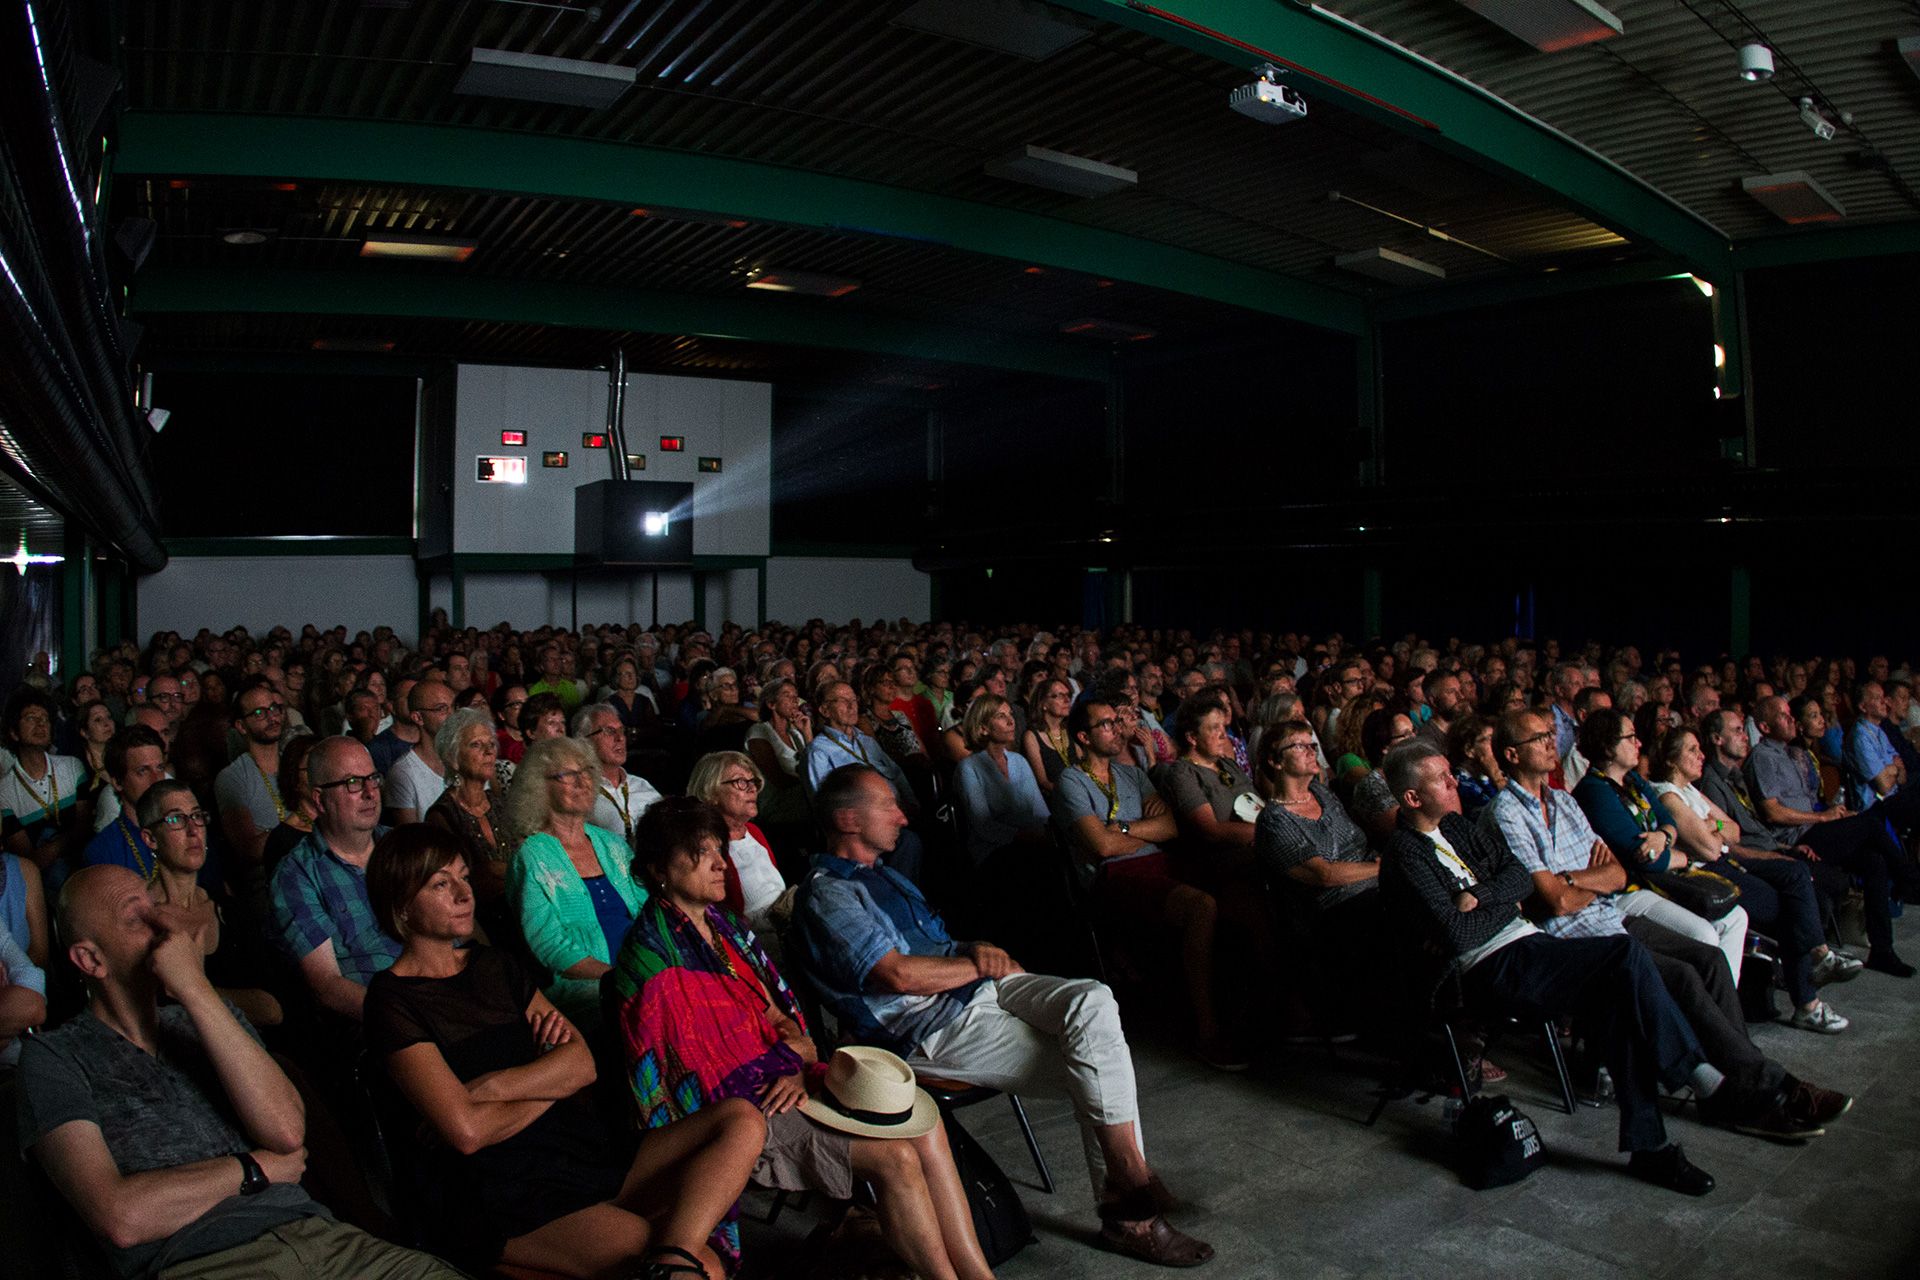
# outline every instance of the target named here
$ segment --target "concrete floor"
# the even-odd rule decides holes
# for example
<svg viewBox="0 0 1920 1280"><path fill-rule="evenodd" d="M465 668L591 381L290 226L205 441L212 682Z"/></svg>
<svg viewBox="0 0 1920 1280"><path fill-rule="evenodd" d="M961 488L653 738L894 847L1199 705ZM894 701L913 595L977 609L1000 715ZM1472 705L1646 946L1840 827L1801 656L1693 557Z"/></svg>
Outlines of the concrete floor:
<svg viewBox="0 0 1920 1280"><path fill-rule="evenodd" d="M1440 1102L1396 1101L1371 1131L1361 1125L1373 1102L1378 1060L1362 1054L1302 1048L1242 1075L1221 1075L1185 1056L1168 1035L1132 1028L1149 1156L1170 1187L1195 1207L1170 1215L1175 1224L1214 1245L1217 1257L1198 1273L1209 1277L1511 1277L1700 1276L1723 1280L1914 1275L1920 1261L1920 979L1904 981L1869 972L1826 992L1854 1026L1833 1038L1773 1025L1753 1028L1757 1044L1797 1075L1854 1095L1854 1109L1811 1143L1784 1146L1705 1127L1688 1107L1669 1118L1669 1133L1719 1185L1699 1200L1650 1187L1625 1177L1613 1108L1564 1114L1545 1055L1517 1033L1496 1057L1512 1074L1502 1087L1538 1123L1548 1150L1548 1166L1520 1184L1487 1192L1469 1190L1446 1165L1447 1133ZM964 1122L1020 1187L1039 1240L997 1271L1004 1280L1165 1275L1085 1244L1096 1228L1077 1132L1063 1104L1029 1099L1027 1106L1059 1190L1043 1195L1009 1108L996 1099L963 1112ZM748 1225L748 1258L786 1255L815 1223L808 1214L789 1212L772 1228ZM1920 957L1920 910L1894 923L1908 958Z"/></svg>

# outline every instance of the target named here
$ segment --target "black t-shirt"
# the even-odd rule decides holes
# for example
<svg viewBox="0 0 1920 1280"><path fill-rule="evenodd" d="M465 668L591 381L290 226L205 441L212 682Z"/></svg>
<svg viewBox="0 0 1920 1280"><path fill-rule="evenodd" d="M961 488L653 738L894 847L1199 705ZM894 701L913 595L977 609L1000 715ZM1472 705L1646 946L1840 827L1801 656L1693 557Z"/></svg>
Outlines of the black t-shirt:
<svg viewBox="0 0 1920 1280"><path fill-rule="evenodd" d="M526 1065L540 1054L525 1013L537 989L528 974L510 955L490 947L472 946L463 972L447 978L404 977L386 970L369 982L363 1018L368 1047L377 1054L393 1054L418 1043L434 1043L463 1084L488 1072Z"/></svg>

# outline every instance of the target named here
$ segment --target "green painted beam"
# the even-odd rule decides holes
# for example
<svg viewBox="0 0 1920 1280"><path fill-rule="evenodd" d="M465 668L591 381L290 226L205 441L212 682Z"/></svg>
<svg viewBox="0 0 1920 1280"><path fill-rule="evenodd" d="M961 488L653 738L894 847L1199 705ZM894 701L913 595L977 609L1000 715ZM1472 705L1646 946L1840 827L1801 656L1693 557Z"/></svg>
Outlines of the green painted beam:
<svg viewBox="0 0 1920 1280"><path fill-rule="evenodd" d="M947 325L908 324L846 309L828 301L794 298L709 297L584 284L478 276L356 262L342 270L247 270L150 266L135 279L129 306L138 314L186 313L323 315L464 320L678 334L811 346L971 364L1087 381L1104 380L1107 359L1102 351L1041 342L1011 342L988 332Z"/></svg>
<svg viewBox="0 0 1920 1280"><path fill-rule="evenodd" d="M543 134L335 119L131 111L120 118L120 175L265 177L373 182L493 191L640 206L655 205L730 214L755 221L931 242L966 251L1162 288L1353 334L1365 326L1364 303L1354 295L1182 248L1054 217L821 173L729 158Z"/></svg>
<svg viewBox="0 0 1920 1280"><path fill-rule="evenodd" d="M1727 237L1701 218L1593 152L1438 67L1312 8L1273 0L1053 0L1065 7L1249 69L1270 60L1281 66L1310 102L1323 100L1384 123L1492 171L1540 189L1636 243L1666 251L1692 268L1717 274L1726 265ZM1223 95L1220 128L1236 127Z"/></svg>
<svg viewBox="0 0 1920 1280"><path fill-rule="evenodd" d="M1671 262L1627 264L1596 269L1503 277L1489 281L1423 288L1376 300L1371 311L1377 324L1384 324L1440 316L1466 310L1545 300L1582 292L1671 279L1683 284L1685 275Z"/></svg>
<svg viewBox="0 0 1920 1280"><path fill-rule="evenodd" d="M1899 223L1828 229L1809 229L1743 242L1734 247L1733 264L1740 271L1906 254L1920 254L1920 221L1905 221Z"/></svg>

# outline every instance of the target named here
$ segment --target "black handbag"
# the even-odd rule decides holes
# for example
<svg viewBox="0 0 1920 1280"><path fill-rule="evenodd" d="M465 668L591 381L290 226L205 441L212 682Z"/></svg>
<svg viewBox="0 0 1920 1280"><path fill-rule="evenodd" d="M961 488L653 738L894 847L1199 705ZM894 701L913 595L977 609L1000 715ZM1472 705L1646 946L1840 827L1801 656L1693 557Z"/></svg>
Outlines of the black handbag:
<svg viewBox="0 0 1920 1280"><path fill-rule="evenodd" d="M1706 920L1717 920L1729 913L1739 903L1740 893L1738 886L1726 878L1704 867L1689 866L1678 871L1653 871L1642 869L1638 875L1645 887Z"/></svg>

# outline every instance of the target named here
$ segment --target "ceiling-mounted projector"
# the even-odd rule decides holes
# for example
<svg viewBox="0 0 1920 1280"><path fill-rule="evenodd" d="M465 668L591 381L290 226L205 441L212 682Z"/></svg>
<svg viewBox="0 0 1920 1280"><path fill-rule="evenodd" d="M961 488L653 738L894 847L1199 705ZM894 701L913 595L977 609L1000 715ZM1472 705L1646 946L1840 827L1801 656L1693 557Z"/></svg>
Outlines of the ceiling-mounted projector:
<svg viewBox="0 0 1920 1280"><path fill-rule="evenodd" d="M1283 124L1306 118L1308 111L1307 101L1296 91L1278 81L1279 69L1270 64L1262 68L1259 79L1233 91L1229 99L1232 109L1253 119L1272 124Z"/></svg>

